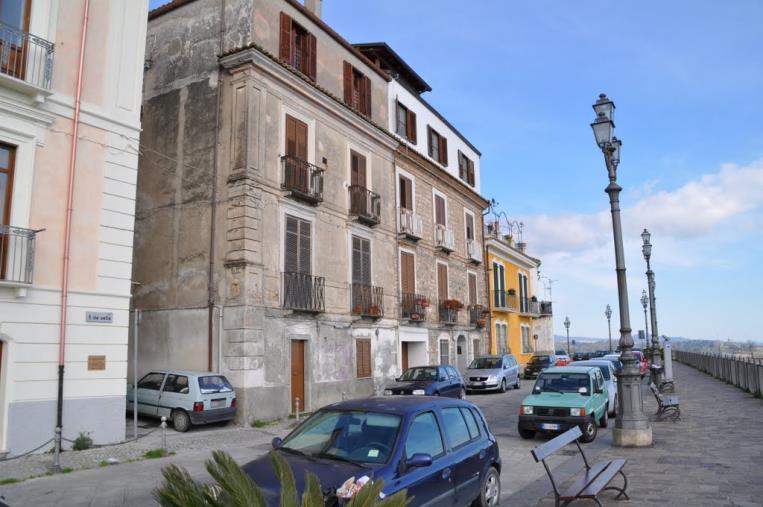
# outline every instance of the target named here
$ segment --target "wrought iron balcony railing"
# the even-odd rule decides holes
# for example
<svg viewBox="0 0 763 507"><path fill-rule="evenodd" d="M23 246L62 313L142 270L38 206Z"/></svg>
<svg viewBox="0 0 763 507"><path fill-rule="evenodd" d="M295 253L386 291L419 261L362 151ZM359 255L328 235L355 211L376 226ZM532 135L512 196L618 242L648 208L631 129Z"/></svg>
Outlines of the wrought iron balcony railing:
<svg viewBox="0 0 763 507"><path fill-rule="evenodd" d="M11 26L0 22L0 73L25 82L39 88L49 89L51 81L54 47L53 43Z"/></svg>
<svg viewBox="0 0 763 507"><path fill-rule="evenodd" d="M290 192L292 197L302 200L311 204L316 205L323 201L323 176L324 170L306 161L288 155L281 157L283 168L283 177L282 188Z"/></svg>
<svg viewBox="0 0 763 507"><path fill-rule="evenodd" d="M380 224L381 214L381 199L380 195L365 188L359 185L349 185L350 207L350 215L356 216L358 220L372 226Z"/></svg>
<svg viewBox="0 0 763 507"><path fill-rule="evenodd" d="M456 324L458 319L459 307L453 305L454 300L445 300L439 302L438 308L439 312L439 321L444 324L448 325L452 325Z"/></svg>
<svg viewBox="0 0 763 507"><path fill-rule="evenodd" d="M32 284L34 261L36 233L40 231L4 225L0 225L0 281L21 284Z"/></svg>
<svg viewBox="0 0 763 507"><path fill-rule="evenodd" d="M440 249L448 253L453 251L455 247L454 235L452 229L444 225L439 224L435 224L435 246Z"/></svg>
<svg viewBox="0 0 763 507"><path fill-rule="evenodd" d="M380 318L384 316L383 293L383 288L375 286L362 284L353 283L351 286L351 314L360 315L366 317Z"/></svg>
<svg viewBox="0 0 763 507"><path fill-rule="evenodd" d="M398 233L408 238L408 239L417 240L421 239L423 231L423 226L421 218L415 212L401 207L398 214Z"/></svg>
<svg viewBox="0 0 763 507"><path fill-rule="evenodd" d="M517 296L506 291L494 290L493 293L493 305L496 309L505 311L518 312Z"/></svg>
<svg viewBox="0 0 763 507"><path fill-rule="evenodd" d="M420 322L426 320L426 309L430 304L430 303L427 297L423 295L414 293L402 293L401 298L401 318L413 322Z"/></svg>
<svg viewBox="0 0 763 507"><path fill-rule="evenodd" d="M543 316L549 316L553 314L552 309L552 302L550 301L541 301L540 304L540 315Z"/></svg>
<svg viewBox="0 0 763 507"><path fill-rule="evenodd" d="M471 305L468 307L469 317L469 323L477 327L484 327L487 319L487 315L485 309L482 305Z"/></svg>
<svg viewBox="0 0 763 507"><path fill-rule="evenodd" d="M467 247L467 257L473 262L478 264L483 262L483 251L481 243L473 239L467 239L466 245Z"/></svg>
<svg viewBox="0 0 763 507"><path fill-rule="evenodd" d="M323 312L325 309L325 278L302 273L288 272L283 272L283 306L287 309L310 312Z"/></svg>
<svg viewBox="0 0 763 507"><path fill-rule="evenodd" d="M540 315L540 302L531 298L521 297L519 299L519 312L532 315Z"/></svg>

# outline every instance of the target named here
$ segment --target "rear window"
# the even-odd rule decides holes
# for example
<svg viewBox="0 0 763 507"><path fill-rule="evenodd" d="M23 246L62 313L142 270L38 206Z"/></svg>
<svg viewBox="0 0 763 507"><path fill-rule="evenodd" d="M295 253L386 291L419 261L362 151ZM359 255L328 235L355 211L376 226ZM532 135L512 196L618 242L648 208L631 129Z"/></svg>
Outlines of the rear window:
<svg viewBox="0 0 763 507"><path fill-rule="evenodd" d="M458 447L466 443L472 438L466 422L460 410L456 407L442 409L443 422L453 448Z"/></svg>
<svg viewBox="0 0 763 507"><path fill-rule="evenodd" d="M531 357L530 362L531 363L535 364L540 363L545 363L550 362L550 357L547 355L541 355L539 356L535 356Z"/></svg>
<svg viewBox="0 0 763 507"><path fill-rule="evenodd" d="M220 375L207 376L199 377L198 382L201 394L208 394L222 392L230 392L234 389L225 376Z"/></svg>

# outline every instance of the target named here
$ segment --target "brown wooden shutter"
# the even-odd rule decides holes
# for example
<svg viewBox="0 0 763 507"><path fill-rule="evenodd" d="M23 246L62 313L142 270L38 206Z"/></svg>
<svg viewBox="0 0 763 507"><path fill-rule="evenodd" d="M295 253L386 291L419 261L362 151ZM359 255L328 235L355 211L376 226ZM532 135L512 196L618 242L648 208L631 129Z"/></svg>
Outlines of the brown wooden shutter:
<svg viewBox="0 0 763 507"><path fill-rule="evenodd" d="M299 238L299 272L305 274L311 274L311 223L303 220L299 220L300 231Z"/></svg>
<svg viewBox="0 0 763 507"><path fill-rule="evenodd" d="M361 259L361 255L360 238L352 235L352 283L362 283L361 279L362 277Z"/></svg>
<svg viewBox="0 0 763 507"><path fill-rule="evenodd" d="M306 53L306 75L315 82L316 79L316 64L317 42L316 37L312 34L308 33L306 36L306 46L307 44Z"/></svg>
<svg viewBox="0 0 763 507"><path fill-rule="evenodd" d="M444 136L439 138L440 144L440 155L439 160L441 164L446 165L448 164L447 149L447 140Z"/></svg>
<svg viewBox="0 0 763 507"><path fill-rule="evenodd" d="M371 82L370 77L364 76L362 82L363 82L364 96L363 113L370 117L372 116L372 93Z"/></svg>
<svg viewBox="0 0 763 507"><path fill-rule="evenodd" d="M417 144L416 123L416 114L408 109L407 114L407 137L413 144Z"/></svg>
<svg viewBox="0 0 763 507"><path fill-rule="evenodd" d="M466 235L467 239L472 240L474 239L474 219L472 215L466 214Z"/></svg>
<svg viewBox="0 0 763 507"><path fill-rule="evenodd" d="M351 151L351 184L356 185L366 188L366 158L362 155L358 154L357 152Z"/></svg>
<svg viewBox="0 0 763 507"><path fill-rule="evenodd" d="M427 124L427 128L428 150L428 155L433 158L433 132L432 128L428 125Z"/></svg>
<svg viewBox="0 0 763 507"><path fill-rule="evenodd" d="M468 160L467 175L467 181L469 185L474 186L475 184L475 180L474 163L472 160Z"/></svg>
<svg viewBox="0 0 763 507"><path fill-rule="evenodd" d="M301 160L306 161L308 156L307 141L307 125L303 122L296 120L296 147L295 156Z"/></svg>
<svg viewBox="0 0 763 507"><path fill-rule="evenodd" d="M435 218L436 224L442 225L446 225L446 218L445 201L443 197L436 195L435 198Z"/></svg>
<svg viewBox="0 0 763 507"><path fill-rule="evenodd" d="M469 305L477 305L477 276L473 273L468 273L468 283Z"/></svg>
<svg viewBox="0 0 763 507"><path fill-rule="evenodd" d="M372 376L371 359L371 339L356 339L356 360L357 378L367 378Z"/></svg>
<svg viewBox="0 0 763 507"><path fill-rule="evenodd" d="M281 11L280 16L280 31L279 58L284 61L291 63L292 58L291 53L292 55L292 21L291 17Z"/></svg>
<svg viewBox="0 0 763 507"><path fill-rule="evenodd" d="M440 301L448 300L448 278L447 265L441 264L437 264L438 288L438 297Z"/></svg>
<svg viewBox="0 0 763 507"><path fill-rule="evenodd" d="M415 293L415 257L413 254L406 252L401 252L401 287L402 293L407 294Z"/></svg>
<svg viewBox="0 0 763 507"><path fill-rule="evenodd" d="M467 164L465 155L459 150L458 153L458 162L459 174L459 178L465 181L467 177L466 172L467 172L466 167Z"/></svg>
<svg viewBox="0 0 763 507"><path fill-rule="evenodd" d="M353 236L352 239L352 282L360 284L371 285L371 271L370 244L369 240Z"/></svg>
<svg viewBox="0 0 763 507"><path fill-rule="evenodd" d="M294 157L296 156L296 124L297 120L290 116L286 114L286 155Z"/></svg>
<svg viewBox="0 0 763 507"><path fill-rule="evenodd" d="M413 209L413 202L412 185L412 181L404 176L400 175L399 177L400 207L412 211Z"/></svg>
<svg viewBox="0 0 763 507"><path fill-rule="evenodd" d="M284 271L288 273L294 273L299 272L299 226L298 219L290 216L286 216L285 246L284 253Z"/></svg>
<svg viewBox="0 0 763 507"><path fill-rule="evenodd" d="M348 62L344 60L343 69L344 95L344 102L348 105L352 106L353 70L352 65Z"/></svg>

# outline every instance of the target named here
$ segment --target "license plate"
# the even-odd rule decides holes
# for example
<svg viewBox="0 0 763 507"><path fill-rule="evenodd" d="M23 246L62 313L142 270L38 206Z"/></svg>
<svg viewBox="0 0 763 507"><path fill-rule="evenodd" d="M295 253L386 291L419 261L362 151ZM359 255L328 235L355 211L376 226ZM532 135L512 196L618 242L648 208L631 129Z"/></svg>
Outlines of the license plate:
<svg viewBox="0 0 763 507"><path fill-rule="evenodd" d="M219 399L215 400L211 400L211 408L224 408L225 406L225 399Z"/></svg>
<svg viewBox="0 0 763 507"><path fill-rule="evenodd" d="M547 423L541 423L541 429L546 430L554 431L558 431L560 429L560 425L559 424Z"/></svg>

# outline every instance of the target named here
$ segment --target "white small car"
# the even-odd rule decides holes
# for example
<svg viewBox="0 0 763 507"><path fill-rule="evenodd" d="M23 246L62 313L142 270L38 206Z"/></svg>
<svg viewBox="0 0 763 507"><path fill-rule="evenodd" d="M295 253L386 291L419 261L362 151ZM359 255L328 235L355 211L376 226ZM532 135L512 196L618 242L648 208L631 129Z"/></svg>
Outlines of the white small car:
<svg viewBox="0 0 763 507"><path fill-rule="evenodd" d="M575 361L569 364L571 366L595 366L600 369L605 381L608 390L609 414L615 416L618 402L617 387L617 379L615 375L615 368L612 361L605 359L590 359L592 360Z"/></svg>
<svg viewBox="0 0 763 507"><path fill-rule="evenodd" d="M154 371L146 374L137 384L138 415L156 417L166 416L172 423L175 430L185 432L193 425L212 423L232 420L236 415L237 407L235 390L225 376L216 373L178 370L169 370L165 371ZM136 391L131 383L127 386L127 411L132 413Z"/></svg>

